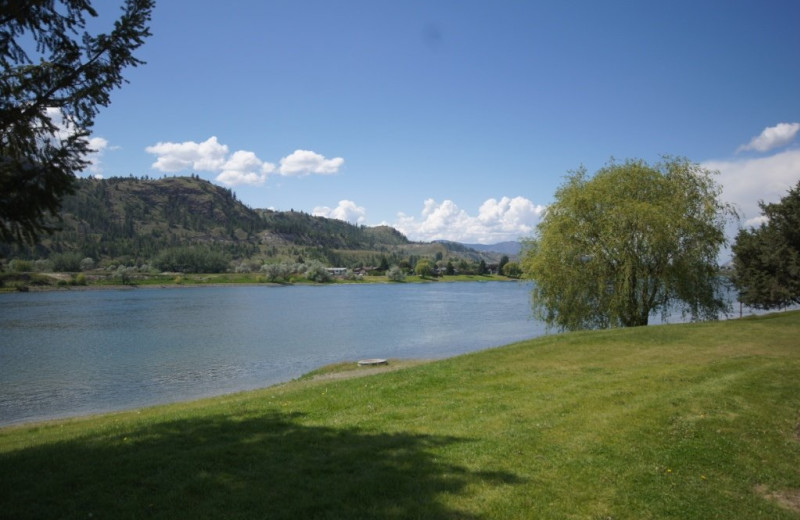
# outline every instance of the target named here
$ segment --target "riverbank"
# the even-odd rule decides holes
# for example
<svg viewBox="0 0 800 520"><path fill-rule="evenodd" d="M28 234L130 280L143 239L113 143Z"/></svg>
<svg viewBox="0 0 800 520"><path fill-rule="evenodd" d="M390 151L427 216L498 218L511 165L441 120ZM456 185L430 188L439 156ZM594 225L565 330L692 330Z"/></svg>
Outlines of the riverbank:
<svg viewBox="0 0 800 520"><path fill-rule="evenodd" d="M789 312L737 320L555 335L379 374L339 379L309 377L257 391L108 415L0 429L0 484L6 518L68 518L145 516L157 518L269 517L274 518L747 518L794 519L800 517L800 438L798 434L800 382L800 312Z"/></svg>

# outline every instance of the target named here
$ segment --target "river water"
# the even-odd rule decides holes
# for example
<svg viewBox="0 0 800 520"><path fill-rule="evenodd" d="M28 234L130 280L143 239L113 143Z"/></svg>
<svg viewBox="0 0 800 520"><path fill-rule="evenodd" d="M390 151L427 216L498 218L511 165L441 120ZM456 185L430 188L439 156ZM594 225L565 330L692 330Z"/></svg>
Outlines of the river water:
<svg viewBox="0 0 800 520"><path fill-rule="evenodd" d="M372 358L441 358L518 341L546 333L543 325L530 319L529 286L521 283L475 283L452 283L301 286L249 286L15 293L0 295L0 425L124 409L204 397L267 386L292 379L315 368L334 362Z"/></svg>
<svg viewBox="0 0 800 520"><path fill-rule="evenodd" d="M511 282L442 282L422 284L327 285L323 286L243 286L41 292L0 294L0 425L142 407L264 387L290 380L325 364L369 358L437 359L506 344L547 333L544 324L531 319L530 284ZM681 321L680 315L669 320Z"/></svg>

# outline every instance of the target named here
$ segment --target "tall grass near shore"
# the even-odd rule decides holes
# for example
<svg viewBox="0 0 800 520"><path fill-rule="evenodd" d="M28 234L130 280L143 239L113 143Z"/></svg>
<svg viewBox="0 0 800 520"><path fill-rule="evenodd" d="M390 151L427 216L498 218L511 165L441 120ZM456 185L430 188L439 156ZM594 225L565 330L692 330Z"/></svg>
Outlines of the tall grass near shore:
<svg viewBox="0 0 800 520"><path fill-rule="evenodd" d="M698 518L798 519L800 511L800 312L714 323L671 325L551 336L392 372L347 379L307 379L254 392L112 415L0 429L0 518L583 518L587 519Z"/></svg>

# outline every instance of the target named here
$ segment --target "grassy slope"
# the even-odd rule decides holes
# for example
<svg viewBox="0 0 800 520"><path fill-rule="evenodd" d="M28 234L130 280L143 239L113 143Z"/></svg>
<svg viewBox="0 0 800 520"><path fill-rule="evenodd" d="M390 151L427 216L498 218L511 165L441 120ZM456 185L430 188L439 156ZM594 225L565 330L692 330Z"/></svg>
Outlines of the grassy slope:
<svg viewBox="0 0 800 520"><path fill-rule="evenodd" d="M718 323L677 325L553 336L383 374L343 380L308 379L255 392L107 416L0 430L0 518L255 518L726 518L800 518L800 312Z"/></svg>

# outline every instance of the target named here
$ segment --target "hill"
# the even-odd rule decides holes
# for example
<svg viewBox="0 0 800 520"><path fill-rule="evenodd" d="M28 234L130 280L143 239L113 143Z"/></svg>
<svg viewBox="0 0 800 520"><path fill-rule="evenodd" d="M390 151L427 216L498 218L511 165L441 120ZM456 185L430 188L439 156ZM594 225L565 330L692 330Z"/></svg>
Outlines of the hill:
<svg viewBox="0 0 800 520"><path fill-rule="evenodd" d="M147 264L167 249L200 247L221 254L230 261L260 263L306 259L317 260L329 265L346 267L408 263L412 266L418 258L427 257L438 260L495 261L495 255L482 253L466 248L454 249L438 244L412 242L395 229L387 226L368 227L294 211L285 212L250 208L237 199L234 192L194 176L153 179L141 178L78 179L75 194L64 198L58 231L33 248L17 248L9 244L0 244L0 257L36 260L67 254L77 258L90 258L99 263Z"/></svg>
<svg viewBox="0 0 800 520"><path fill-rule="evenodd" d="M383 518L690 519L708 518L797 519L800 515L800 441L797 397L800 393L800 312L785 313L723 322L657 326L555 335L387 373L348 379L310 378L266 389L193 402L73 420L0 429L0 496L5 496L3 518L221 518Z"/></svg>
<svg viewBox="0 0 800 520"><path fill-rule="evenodd" d="M477 251L498 253L507 255L510 257L517 257L520 253L522 249L522 244L518 241L507 241L494 244L463 244L467 247Z"/></svg>

